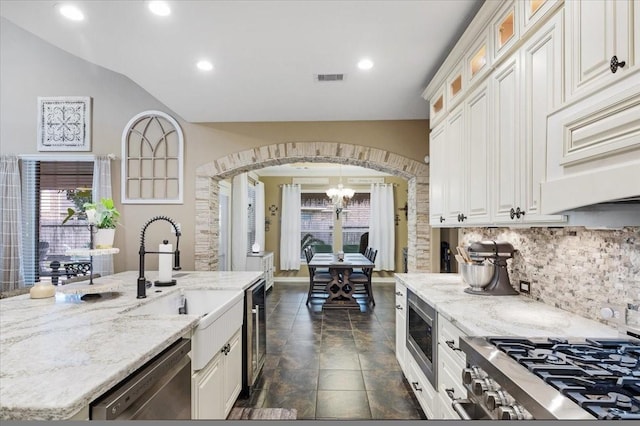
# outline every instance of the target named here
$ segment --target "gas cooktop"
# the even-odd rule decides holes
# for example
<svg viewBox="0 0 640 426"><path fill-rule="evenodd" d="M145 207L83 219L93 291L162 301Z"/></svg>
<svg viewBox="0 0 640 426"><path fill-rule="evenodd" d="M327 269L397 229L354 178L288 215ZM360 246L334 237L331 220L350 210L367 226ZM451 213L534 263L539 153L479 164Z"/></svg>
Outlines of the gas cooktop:
<svg viewBox="0 0 640 426"><path fill-rule="evenodd" d="M565 340L567 339L545 338L535 339L529 338L489 337L488 341L503 352L594 416L599 419L627 419L640 420L640 340L632 339L608 339L602 338Z"/></svg>

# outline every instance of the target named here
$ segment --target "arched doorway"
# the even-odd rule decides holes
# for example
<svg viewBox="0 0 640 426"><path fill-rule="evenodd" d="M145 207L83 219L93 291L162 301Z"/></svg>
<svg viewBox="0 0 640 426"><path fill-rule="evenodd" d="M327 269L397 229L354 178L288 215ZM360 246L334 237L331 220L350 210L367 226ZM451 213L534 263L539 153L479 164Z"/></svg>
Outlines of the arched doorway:
<svg viewBox="0 0 640 426"><path fill-rule="evenodd" d="M424 164L388 151L375 148L335 142L289 142L254 148L229 155L218 159L199 167L196 171L196 206L195 269L201 271L218 270L218 248L219 220L218 216L219 190L218 181L246 172L269 166L297 162L321 162L350 164L385 172L408 180L408 272L430 271L430 232L428 211L429 205L428 166Z"/></svg>

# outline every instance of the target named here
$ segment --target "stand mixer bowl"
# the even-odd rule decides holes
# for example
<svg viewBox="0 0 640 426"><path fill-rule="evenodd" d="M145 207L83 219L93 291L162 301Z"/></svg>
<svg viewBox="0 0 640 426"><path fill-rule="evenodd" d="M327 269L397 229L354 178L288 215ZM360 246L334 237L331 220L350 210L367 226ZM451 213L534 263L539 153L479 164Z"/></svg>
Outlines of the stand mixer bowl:
<svg viewBox="0 0 640 426"><path fill-rule="evenodd" d="M483 263L459 263L459 269L464 282L470 286L473 291L481 291L490 284L494 276L495 270L494 264L487 262Z"/></svg>

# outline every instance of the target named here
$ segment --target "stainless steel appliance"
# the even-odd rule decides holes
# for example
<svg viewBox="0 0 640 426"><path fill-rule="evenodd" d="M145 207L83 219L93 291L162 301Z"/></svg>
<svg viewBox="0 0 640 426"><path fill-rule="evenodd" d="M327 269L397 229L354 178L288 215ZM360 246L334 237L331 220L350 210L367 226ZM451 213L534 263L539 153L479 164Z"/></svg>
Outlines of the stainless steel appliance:
<svg viewBox="0 0 640 426"><path fill-rule="evenodd" d="M191 349L191 340L181 338L126 379L90 404L90 419L95 420L174 420L191 419L191 361L188 355Z"/></svg>
<svg viewBox="0 0 640 426"><path fill-rule="evenodd" d="M498 242L492 241L480 241L472 243L467 249L469 256L473 261L482 262L487 259L495 265L495 269L493 277L490 283L482 289L476 289L468 288L463 291L471 294L488 295L518 295L511 285L507 269L507 260L513 257L515 250L513 246L507 242Z"/></svg>
<svg viewBox="0 0 640 426"><path fill-rule="evenodd" d="M437 389L436 376L437 354L437 336L436 313L435 309L410 290L407 290L407 318L406 347L433 387Z"/></svg>
<svg viewBox="0 0 640 426"><path fill-rule="evenodd" d="M243 357L243 395L250 395L257 379L263 367L266 357L266 279L261 279L245 291L245 304L244 311L245 317L243 327L243 344L244 348Z"/></svg>
<svg viewBox="0 0 640 426"><path fill-rule="evenodd" d="M463 381L468 390L468 399L472 401L476 409L494 419L518 420L523 419L571 419L575 420L598 419L619 419L640 420L640 340L628 337L576 339L501 337L462 337L459 346L466 353L468 366L462 373ZM463 418L475 418L460 407L464 401L455 401L453 406Z"/></svg>

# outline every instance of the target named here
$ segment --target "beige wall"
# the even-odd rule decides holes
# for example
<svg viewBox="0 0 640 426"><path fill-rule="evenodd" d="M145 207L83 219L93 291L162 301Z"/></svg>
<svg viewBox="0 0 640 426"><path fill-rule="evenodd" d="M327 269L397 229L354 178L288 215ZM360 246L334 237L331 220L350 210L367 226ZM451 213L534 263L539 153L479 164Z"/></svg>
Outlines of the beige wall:
<svg viewBox="0 0 640 426"><path fill-rule="evenodd" d="M269 231L265 231L265 251L274 251L274 262L278 276L286 276L290 277L303 276L308 276L308 271L305 264L301 265L300 271L279 271L279 246L281 206L281 196L280 185L292 183L293 177L270 177L264 176L259 178L265 185L265 198L266 218L270 220ZM395 272L402 272L403 263L402 254L402 248L407 247L407 220L404 211L396 210L404 207L407 202L408 185L406 180L402 178L393 176L387 176L384 183L392 183L397 185L394 192L394 202L398 219L398 223L395 227L395 245L396 249L395 262ZM367 190L368 186L347 185L355 190ZM268 206L275 205L278 209L276 215L272 216ZM330 185L337 185L339 178L334 176L329 178ZM379 272L378 275L388 275L388 273ZM317 189L319 187L313 187L309 186L309 188Z"/></svg>
<svg viewBox="0 0 640 426"><path fill-rule="evenodd" d="M131 117L144 110L155 109L167 112L178 120L185 136L185 158L184 205L120 205L120 164L116 161L112 165L114 199L122 214L121 225L117 232L115 244L121 249L114 258L116 272L137 269L139 237L140 230L147 220L159 214L167 215L182 225L183 236L180 243L183 269L194 269L195 170L198 166L209 163L220 157L254 147L293 141L316 141L341 142L384 149L421 162L428 151L428 120L335 122L216 123L187 123L132 81L122 75L91 64L54 47L2 18L0 28L0 153L5 154L36 154L37 96L91 96L93 101L92 150L89 154L101 155L114 153L120 156L122 130ZM147 232L147 246L154 247L164 238L171 238L168 225L159 222L152 225ZM148 256L147 262L148 270L157 266L156 256ZM72 153L59 153L67 159Z"/></svg>

